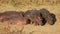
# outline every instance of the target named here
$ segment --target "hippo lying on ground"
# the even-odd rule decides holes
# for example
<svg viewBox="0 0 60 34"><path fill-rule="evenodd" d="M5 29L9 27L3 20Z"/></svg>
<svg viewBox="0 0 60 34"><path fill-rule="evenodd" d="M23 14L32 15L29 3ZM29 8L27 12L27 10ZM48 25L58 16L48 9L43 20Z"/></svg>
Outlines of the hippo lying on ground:
<svg viewBox="0 0 60 34"><path fill-rule="evenodd" d="M52 25L54 24L56 20L56 16L52 13L50 13L47 9L43 8L39 10L27 10L26 12L22 12L21 10L21 12L11 11L7 11L3 13L0 13L0 22L2 22L8 24L17 24L22 25L28 24L32 23L30 24L35 23L37 25L43 25L47 22Z"/></svg>

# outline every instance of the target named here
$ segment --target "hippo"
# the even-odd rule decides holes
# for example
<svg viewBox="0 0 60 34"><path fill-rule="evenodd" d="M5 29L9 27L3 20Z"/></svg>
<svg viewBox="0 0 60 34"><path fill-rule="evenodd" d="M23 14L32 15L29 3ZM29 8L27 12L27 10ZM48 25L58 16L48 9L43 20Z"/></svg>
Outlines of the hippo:
<svg viewBox="0 0 60 34"><path fill-rule="evenodd" d="M28 20L29 24L33 24L34 23L36 25L41 25L42 26L43 25L42 20L42 18L39 11L37 10L27 10L25 13L25 18L29 20L29 22Z"/></svg>

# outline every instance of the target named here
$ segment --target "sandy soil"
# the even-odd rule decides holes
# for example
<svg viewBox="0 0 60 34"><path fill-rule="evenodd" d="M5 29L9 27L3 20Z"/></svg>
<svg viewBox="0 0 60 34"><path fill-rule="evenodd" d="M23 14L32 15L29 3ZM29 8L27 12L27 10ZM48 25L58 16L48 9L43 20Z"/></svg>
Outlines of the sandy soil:
<svg viewBox="0 0 60 34"><path fill-rule="evenodd" d="M23 34L60 34L60 5L56 6L48 6L50 5L43 6L45 5L41 6L31 6L21 7L23 8L19 7L14 7L10 5L7 6L6 4L2 4L0 7L0 12L10 11L8 10L13 11L24 11L32 9L38 9L38 10L42 8L45 8L49 10L50 12L55 14L57 19L57 20L54 25L50 25L47 23L43 26L35 26L32 24L25 25L23 30ZM10 32L14 31L21 30L23 26L15 25L10 25L0 24L0 34L12 34ZM12 33L14 34L18 34L18 33ZM22 34L20 32L19 34Z"/></svg>

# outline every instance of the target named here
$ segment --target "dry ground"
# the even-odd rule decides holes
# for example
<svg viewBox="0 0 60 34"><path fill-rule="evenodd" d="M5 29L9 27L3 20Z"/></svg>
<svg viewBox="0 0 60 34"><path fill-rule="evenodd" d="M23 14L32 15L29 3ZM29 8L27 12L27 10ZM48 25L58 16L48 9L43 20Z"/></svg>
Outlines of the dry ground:
<svg viewBox="0 0 60 34"><path fill-rule="evenodd" d="M48 9L51 13L54 13L56 15L57 20L54 25L49 25L47 22L44 26L35 26L33 24L31 25L31 24L29 24L24 26L24 29L22 29L23 28L23 26L19 26L19 25L6 25L6 24L2 24L2 23L0 23L0 34L31 34L32 33L32 34L60 34L60 5L39 5L39 6L35 6L35 5L18 6L18 7L15 7L9 4L0 4L0 12L5 12L5 11L24 11L25 12L26 10L37 9L38 10L42 8L45 8ZM23 30L22 33L21 33L21 29ZM13 33L10 33L13 32ZM19 31L18 30L19 30ZM18 32L17 31L18 31Z"/></svg>

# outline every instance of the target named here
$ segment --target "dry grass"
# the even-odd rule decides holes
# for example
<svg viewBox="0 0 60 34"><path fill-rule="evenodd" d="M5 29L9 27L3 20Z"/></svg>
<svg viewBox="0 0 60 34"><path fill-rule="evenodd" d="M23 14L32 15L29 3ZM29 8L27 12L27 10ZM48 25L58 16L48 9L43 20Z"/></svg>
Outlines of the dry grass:
<svg viewBox="0 0 60 34"><path fill-rule="evenodd" d="M29 0L0 0L0 12L11 11L24 11L25 12L27 10L35 9L40 10L38 9L44 8L48 9L50 12L55 14L57 19L56 23L53 25L45 24L47 25L41 26L35 26L32 24L31 26L31 24L23 26L25 27L18 25L8 25L1 23L0 24L0 34L60 34L60 7L59 2L57 5L54 0L53 0L54 2L54 4L50 4L50 1L48 4L47 2L45 3L46 2L42 3L41 0L36 0L38 1L32 0L33 1ZM23 29L22 30L22 28L23 28Z"/></svg>

